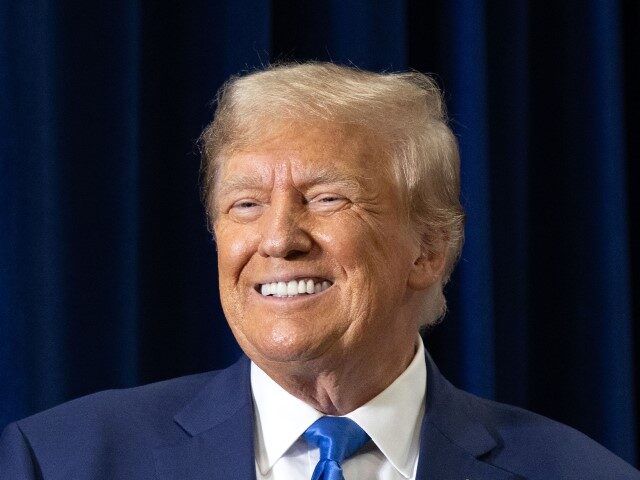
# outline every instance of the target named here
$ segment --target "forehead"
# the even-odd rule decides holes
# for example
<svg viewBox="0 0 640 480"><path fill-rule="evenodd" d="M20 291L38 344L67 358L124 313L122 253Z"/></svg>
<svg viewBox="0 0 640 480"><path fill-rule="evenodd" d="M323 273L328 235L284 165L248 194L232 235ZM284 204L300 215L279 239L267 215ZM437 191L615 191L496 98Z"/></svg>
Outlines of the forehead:
<svg viewBox="0 0 640 480"><path fill-rule="evenodd" d="M366 177L386 164L381 142L360 126L322 123L312 125L296 123L274 129L267 135L253 142L245 140L243 147L229 150L220 166L219 180L224 184L232 177L251 175L266 182L283 169L290 170L294 180L301 180L320 175L328 180L332 178L347 175Z"/></svg>

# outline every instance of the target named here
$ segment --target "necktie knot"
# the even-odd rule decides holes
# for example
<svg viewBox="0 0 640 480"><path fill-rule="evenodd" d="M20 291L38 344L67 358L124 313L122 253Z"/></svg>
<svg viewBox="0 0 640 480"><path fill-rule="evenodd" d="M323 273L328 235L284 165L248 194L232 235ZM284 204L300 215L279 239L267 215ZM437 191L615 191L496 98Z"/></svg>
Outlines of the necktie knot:
<svg viewBox="0 0 640 480"><path fill-rule="evenodd" d="M352 420L345 417L332 417L324 416L313 423L303 434L308 443L319 448L320 454L320 460L312 478L317 479L342 478L341 463L359 450L369 439L368 434ZM329 476L330 470L335 471Z"/></svg>

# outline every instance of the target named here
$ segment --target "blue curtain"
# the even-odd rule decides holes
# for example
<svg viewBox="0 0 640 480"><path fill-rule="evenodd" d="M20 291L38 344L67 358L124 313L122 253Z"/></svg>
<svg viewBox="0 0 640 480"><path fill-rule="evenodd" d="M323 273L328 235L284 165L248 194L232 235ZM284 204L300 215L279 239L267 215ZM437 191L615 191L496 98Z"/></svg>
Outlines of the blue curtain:
<svg viewBox="0 0 640 480"><path fill-rule="evenodd" d="M548 2L459 0L353 1L236 0L180 2L131 0L96 3L28 0L0 4L0 425L77 396L102 389L124 387L224 366L240 355L218 304L215 256L198 193L199 160L194 141L211 116L213 94L228 75L278 60L328 59L373 70L415 69L435 73L444 89L462 154L463 201L468 215L466 248L447 290L450 312L443 324L426 333L426 341L440 367L455 384L483 396L523 406L578 428L638 466L640 323L640 200L636 190L639 171L638 65L640 11L634 1L597 0Z"/></svg>

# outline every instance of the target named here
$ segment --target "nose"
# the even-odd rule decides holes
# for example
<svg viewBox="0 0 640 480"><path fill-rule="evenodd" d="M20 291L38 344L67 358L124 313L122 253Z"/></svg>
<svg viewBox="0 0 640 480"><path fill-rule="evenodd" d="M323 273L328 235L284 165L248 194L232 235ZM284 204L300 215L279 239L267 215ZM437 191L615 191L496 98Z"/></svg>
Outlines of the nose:
<svg viewBox="0 0 640 480"><path fill-rule="evenodd" d="M304 213L304 205L298 200L291 197L273 198L261 220L262 234L258 253L264 257L271 257L291 259L307 253L311 250L313 243L312 237L302 224Z"/></svg>

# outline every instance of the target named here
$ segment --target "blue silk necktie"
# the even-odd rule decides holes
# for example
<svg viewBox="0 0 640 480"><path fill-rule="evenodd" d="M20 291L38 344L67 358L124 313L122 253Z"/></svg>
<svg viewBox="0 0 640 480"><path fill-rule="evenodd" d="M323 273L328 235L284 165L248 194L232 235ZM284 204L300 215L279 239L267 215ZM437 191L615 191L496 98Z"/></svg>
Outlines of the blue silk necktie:
<svg viewBox="0 0 640 480"><path fill-rule="evenodd" d="M320 452L320 459L314 470L311 480L344 480L341 463L359 450L369 439L367 433L353 421L345 417L332 417L324 416L312 424L303 434L308 443L319 448Z"/></svg>

